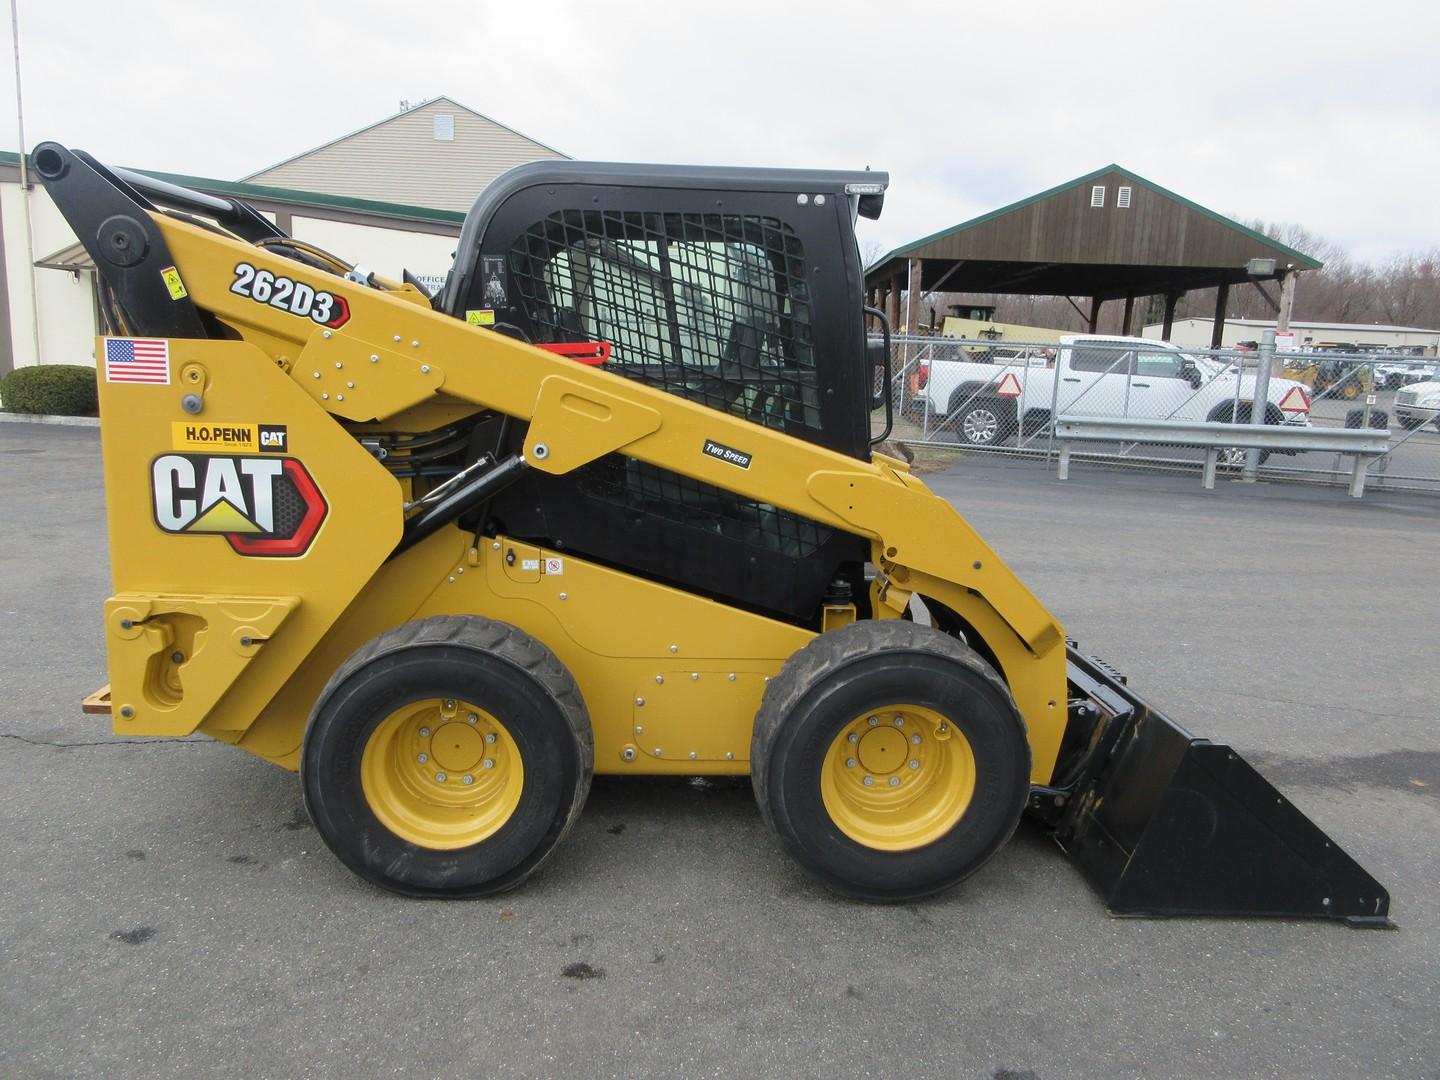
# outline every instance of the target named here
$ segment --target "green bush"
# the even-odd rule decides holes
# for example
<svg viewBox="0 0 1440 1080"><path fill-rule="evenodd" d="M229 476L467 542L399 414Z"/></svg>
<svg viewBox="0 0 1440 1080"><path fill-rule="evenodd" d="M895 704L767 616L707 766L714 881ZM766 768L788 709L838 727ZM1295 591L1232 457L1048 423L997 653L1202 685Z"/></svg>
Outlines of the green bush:
<svg viewBox="0 0 1440 1080"><path fill-rule="evenodd" d="M97 371L93 368L75 365L41 365L16 369L0 380L0 399L6 412L75 416L94 416L98 414Z"/></svg>

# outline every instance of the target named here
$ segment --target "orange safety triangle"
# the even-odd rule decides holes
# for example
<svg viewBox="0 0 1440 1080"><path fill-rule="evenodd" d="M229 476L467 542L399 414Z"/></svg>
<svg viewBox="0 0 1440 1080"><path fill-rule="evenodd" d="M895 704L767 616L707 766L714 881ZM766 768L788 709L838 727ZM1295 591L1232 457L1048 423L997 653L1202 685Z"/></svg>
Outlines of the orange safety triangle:
<svg viewBox="0 0 1440 1080"><path fill-rule="evenodd" d="M1021 386L1015 374L1012 372L1005 375L996 390L997 395L1012 398L1021 396L1022 391Z"/></svg>
<svg viewBox="0 0 1440 1080"><path fill-rule="evenodd" d="M1285 396L1278 405L1283 412L1309 412L1311 403L1303 388L1295 385Z"/></svg>

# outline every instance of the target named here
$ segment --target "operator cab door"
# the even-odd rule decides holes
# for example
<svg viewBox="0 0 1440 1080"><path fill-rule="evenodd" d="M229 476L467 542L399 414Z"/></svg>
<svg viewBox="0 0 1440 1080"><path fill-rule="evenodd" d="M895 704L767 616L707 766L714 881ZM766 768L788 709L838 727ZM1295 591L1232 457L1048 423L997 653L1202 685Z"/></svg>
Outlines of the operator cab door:
<svg viewBox="0 0 1440 1080"><path fill-rule="evenodd" d="M862 317L863 287L849 206L841 186L827 197L766 190L763 169L748 190L736 176L718 177L709 190L694 181L711 179L700 169L693 174L617 172L611 185L569 178L579 163L546 163L548 169L525 167L496 182L534 170L536 179L473 210L462 237L456 267L467 266L441 299L449 314L493 321L496 329L535 343L608 342L613 349L604 369L858 458L868 457L870 400ZM638 168L588 165L580 175L589 180L600 170Z"/></svg>
<svg viewBox="0 0 1440 1080"><path fill-rule="evenodd" d="M870 383L862 318L863 282L845 185L872 174L802 174L558 162L522 166L494 183L468 217L441 309L535 344L605 342L612 348L603 370L858 458L869 457ZM531 472L496 498L476 526L585 556L723 600L806 623L817 617L823 596L836 576L851 580L856 596L864 592L865 541L781 509L625 456L614 453L561 476ZM692 432L697 457L716 444L735 453L736 469L750 467L743 432L713 437L702 417ZM524 433L512 427L505 436L515 445Z"/></svg>

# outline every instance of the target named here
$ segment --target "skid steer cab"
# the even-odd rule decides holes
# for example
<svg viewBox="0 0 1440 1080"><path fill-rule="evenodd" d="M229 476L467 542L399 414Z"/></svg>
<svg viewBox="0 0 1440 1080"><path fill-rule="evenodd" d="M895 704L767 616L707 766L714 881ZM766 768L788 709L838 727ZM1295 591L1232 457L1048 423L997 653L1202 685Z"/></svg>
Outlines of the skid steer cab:
<svg viewBox="0 0 1440 1080"><path fill-rule="evenodd" d="M1005 843L1027 810L1087 874L1115 914L1279 914L1386 923L1387 893L1231 749L1190 735L1068 642L1060 625L962 518L897 460L872 451L872 412L889 413L888 326L870 350L855 220L880 214L884 174L539 162L512 170L482 191L464 224L454 265L439 295L383 278L287 234L244 202L168 185L47 142L33 152L34 170L97 264L105 332L96 345L114 594L104 605L110 685L89 703L125 735L209 735L299 773L307 809L332 852L359 875L414 896L476 897L519 885L557 849L582 809L593 775L750 775L761 813L784 849L826 886L869 901L903 901L945 890L978 869Z"/></svg>

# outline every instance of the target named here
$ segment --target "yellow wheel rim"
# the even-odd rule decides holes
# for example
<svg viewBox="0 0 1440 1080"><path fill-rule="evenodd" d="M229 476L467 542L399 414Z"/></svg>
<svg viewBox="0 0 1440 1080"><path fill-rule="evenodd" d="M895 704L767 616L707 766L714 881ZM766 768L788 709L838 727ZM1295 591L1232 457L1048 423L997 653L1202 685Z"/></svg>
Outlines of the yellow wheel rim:
<svg viewBox="0 0 1440 1080"><path fill-rule="evenodd" d="M509 820L520 800L524 778L519 750L506 728L488 712L464 701L452 699L429 699L411 703L391 713L376 727L365 746L361 763L362 788L368 805L383 825L400 838L421 847L446 850L467 847L489 838Z"/></svg>
<svg viewBox="0 0 1440 1080"><path fill-rule="evenodd" d="M976 772L973 750L963 733L938 712L922 706L899 704L869 711L846 724L830 745L821 767L821 796L831 820L847 837L868 848L890 851L915 849L940 839L962 818L974 795Z"/></svg>

